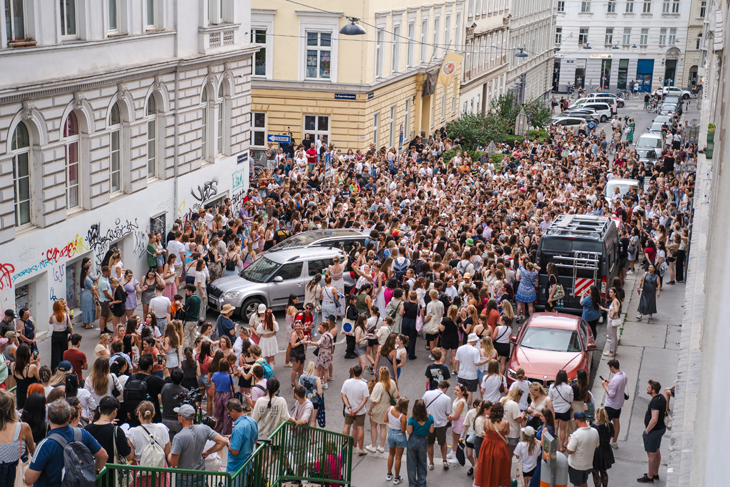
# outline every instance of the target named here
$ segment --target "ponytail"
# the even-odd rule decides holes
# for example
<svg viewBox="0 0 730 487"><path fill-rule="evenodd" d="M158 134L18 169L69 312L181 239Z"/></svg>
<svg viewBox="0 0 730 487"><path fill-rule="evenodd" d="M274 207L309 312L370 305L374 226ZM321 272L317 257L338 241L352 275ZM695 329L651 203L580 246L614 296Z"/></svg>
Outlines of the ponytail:
<svg viewBox="0 0 730 487"><path fill-rule="evenodd" d="M274 377L270 378L272 379L267 380L267 392L269 395L269 401L267 406L267 410L271 408L273 399L276 395L279 390L280 384L278 380Z"/></svg>

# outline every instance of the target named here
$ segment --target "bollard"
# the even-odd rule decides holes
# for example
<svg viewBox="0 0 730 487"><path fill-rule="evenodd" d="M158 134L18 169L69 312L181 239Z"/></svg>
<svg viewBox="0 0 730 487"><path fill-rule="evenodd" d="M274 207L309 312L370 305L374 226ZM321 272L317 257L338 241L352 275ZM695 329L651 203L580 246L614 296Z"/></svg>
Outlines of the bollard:
<svg viewBox="0 0 730 487"><path fill-rule="evenodd" d="M568 463L566 455L560 452L555 452L555 460L552 462L546 462L543 458L542 461L540 480L540 487L566 487L568 483ZM555 472L552 471L554 467Z"/></svg>

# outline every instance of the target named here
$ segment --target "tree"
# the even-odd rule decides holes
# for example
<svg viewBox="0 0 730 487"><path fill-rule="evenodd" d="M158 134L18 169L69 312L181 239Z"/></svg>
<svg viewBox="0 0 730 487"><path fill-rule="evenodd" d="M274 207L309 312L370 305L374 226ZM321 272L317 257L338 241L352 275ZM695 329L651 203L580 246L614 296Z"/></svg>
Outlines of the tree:
<svg viewBox="0 0 730 487"><path fill-rule="evenodd" d="M549 124L551 115L550 110L540 99L535 99L524 107L526 115L528 116L529 124L532 127L539 130L545 129Z"/></svg>
<svg viewBox="0 0 730 487"><path fill-rule="evenodd" d="M474 150L480 147L485 147L491 142L502 142L508 133L509 127L505 121L500 118L493 115L481 113L473 114L463 114L462 117L447 124L446 130L450 138L454 139L458 139L462 149L469 150Z"/></svg>
<svg viewBox="0 0 730 487"><path fill-rule="evenodd" d="M511 133L513 131L516 119L520 111L519 105L515 103L514 95L510 92L508 92L492 100L490 106L491 112L505 123L506 123Z"/></svg>

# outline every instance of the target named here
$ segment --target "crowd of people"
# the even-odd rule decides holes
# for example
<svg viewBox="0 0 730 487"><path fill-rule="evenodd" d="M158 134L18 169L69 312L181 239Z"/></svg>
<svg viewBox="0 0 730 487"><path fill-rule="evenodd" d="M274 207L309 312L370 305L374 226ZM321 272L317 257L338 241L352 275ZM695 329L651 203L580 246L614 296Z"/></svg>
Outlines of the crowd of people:
<svg viewBox="0 0 730 487"><path fill-rule="evenodd" d="M88 258L82 264L81 327L102 329L90 361L80 349L82 335L74 332L73 313L61 299L53 304L50 358L37 353L36 326L28 309L6 311L2 324L0 382L15 393L0 392L0 435L17 442L2 450L0 468L11 471L36 450L24 476L27 485L59 485L63 442L74 441L75 427L83 427L81 440L99 466L124 460L141 465L204 469L206 457L228 448L227 470L233 472L244 464L258 438L267 438L284 420L310 426L327 424L325 409L337 337L346 337L345 358L357 360L340 389L346 434L352 434L358 455L388 450L386 480L402 483L401 460L406 448L408 485L423 486L439 452L445 470L462 454L476 487L508 486L513 455L518 458L526 485L539 485L541 435L547 430L571 459L571 482L582 486L591 472L597 485L607 485L624 397L616 358L604 409L595 406L584 370L572 386L563 370L549 387L527 381L521 368L507 381L506 363L513 329L535 312L539 267L534 263L541 236L559 214L614 216L620 223L620 274L606 300L595 289L581 298L585 317L596 335L601 313L616 321L626 295L623 286L626 273L640 273L638 317L656 315L661 286L683 281L694 184L693 174L678 169L696 157L695 145L668 146L652 168L643 166L622 129L612 124L611 143L604 130L551 126L545 139L500 146L501 161L487 154L474 159L442 130L425 140L418 137L407 147L343 153L331 144L306 140L294 154L277 157L273 166L257 175L239 209L226 202L176 221L167 235L150 234L146 255L149 270L138 280L123 263L120 249L111 248L95 276ZM282 327L264 303L241 325L233 321L234 306L225 305L215 323L206 322L209 283L247 268L276 243L309 229L358 228L369 237L308 282L303 300L291 295ZM415 358L419 339L429 354L424 396L410 399L401 394L400 382L421 373L406 369ZM651 415L652 427L644 437L653 451L646 480L657 478L659 432L665 423ZM640 179L638 189L603 197L607 181L623 177ZM273 371L282 337L286 346L284 367L291 367L291 375ZM180 399L184 392L201 388L202 411ZM345 289L343 275L351 269L358 281L352 291ZM547 311L561 311L550 290ZM365 447L366 416L370 425L370 443ZM215 419L207 424L198 424L200 416ZM443 158L450 149L458 150L448 161ZM676 119L670 130L681 130ZM306 358L315 349L316 361Z"/></svg>

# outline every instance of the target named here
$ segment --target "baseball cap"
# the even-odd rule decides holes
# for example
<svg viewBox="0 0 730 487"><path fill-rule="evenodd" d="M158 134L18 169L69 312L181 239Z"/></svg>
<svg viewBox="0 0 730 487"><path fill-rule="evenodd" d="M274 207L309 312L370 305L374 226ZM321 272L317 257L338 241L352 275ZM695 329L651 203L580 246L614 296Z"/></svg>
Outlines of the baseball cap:
<svg viewBox="0 0 730 487"><path fill-rule="evenodd" d="M334 322L332 323L336 322L336 317L333 315L329 315L325 318L327 318L327 320Z"/></svg>
<svg viewBox="0 0 730 487"><path fill-rule="evenodd" d="M14 311L15 310L9 309L8 308L5 312L5 316L8 316L14 319L16 318L16 315Z"/></svg>
<svg viewBox="0 0 730 487"><path fill-rule="evenodd" d="M479 340L479 339L476 333L470 333L468 336L467 342L475 342Z"/></svg>
<svg viewBox="0 0 730 487"><path fill-rule="evenodd" d="M535 436L535 432L534 428L530 426L525 426L527 427L521 428L522 433L523 433L528 437L533 437Z"/></svg>
<svg viewBox="0 0 730 487"><path fill-rule="evenodd" d="M59 363L57 369L64 372L68 372L72 370L72 364L68 361L64 360Z"/></svg>
<svg viewBox="0 0 730 487"><path fill-rule="evenodd" d="M585 421L586 420L586 416L584 412L580 411L576 412L573 414L575 420Z"/></svg>
<svg viewBox="0 0 730 487"><path fill-rule="evenodd" d="M258 305L258 313L265 313L266 311L266 305L262 303Z"/></svg>
<svg viewBox="0 0 730 487"><path fill-rule="evenodd" d="M195 413L195 407L194 409L191 405L185 404L179 407L175 408L174 407L174 412L187 419L194 417Z"/></svg>
<svg viewBox="0 0 730 487"><path fill-rule="evenodd" d="M15 338L17 335L18 334L14 331L10 330L5 333L4 337L8 339Z"/></svg>

